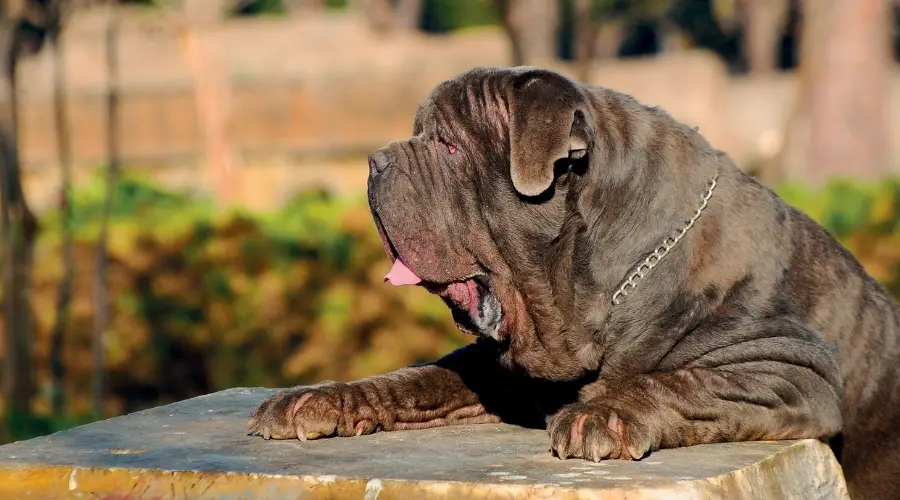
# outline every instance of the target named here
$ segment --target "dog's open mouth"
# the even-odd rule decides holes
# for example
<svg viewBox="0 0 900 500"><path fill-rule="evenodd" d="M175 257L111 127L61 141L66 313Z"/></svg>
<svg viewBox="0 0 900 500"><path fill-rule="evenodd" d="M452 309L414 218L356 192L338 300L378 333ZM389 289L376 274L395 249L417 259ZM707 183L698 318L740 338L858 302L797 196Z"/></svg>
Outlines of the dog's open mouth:
<svg viewBox="0 0 900 500"><path fill-rule="evenodd" d="M502 311L499 300L491 290L488 280L482 276L476 276L467 280L454 282L432 291L442 297L450 308L454 320L460 329L469 333L483 335L499 341L499 329Z"/></svg>
<svg viewBox="0 0 900 500"><path fill-rule="evenodd" d="M490 279L483 275L477 275L444 283L438 283L422 279L402 261L396 248L388 237L377 213L373 213L376 227L384 245L385 250L394 261L392 267L385 276L384 280L395 286L418 285L441 297L449 307L457 327L469 334L480 335L499 340L502 311L500 300L491 289Z"/></svg>
<svg viewBox="0 0 900 500"><path fill-rule="evenodd" d="M499 341L499 329L502 312L499 299L492 293L489 281L485 276L478 275L464 280L455 281L445 284L426 282L419 277L397 256L392 267L385 277L385 280L395 286L414 285L420 285L441 297L450 308L455 323L462 330L473 335L483 335Z"/></svg>

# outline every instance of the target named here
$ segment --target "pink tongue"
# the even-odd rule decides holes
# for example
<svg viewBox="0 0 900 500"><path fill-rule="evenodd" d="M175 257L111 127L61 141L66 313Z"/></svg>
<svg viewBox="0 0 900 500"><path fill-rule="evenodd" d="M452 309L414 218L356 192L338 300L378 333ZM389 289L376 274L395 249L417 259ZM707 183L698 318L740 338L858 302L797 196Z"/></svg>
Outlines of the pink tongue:
<svg viewBox="0 0 900 500"><path fill-rule="evenodd" d="M422 280L400 260L402 259L396 258L393 265L386 275L384 279L390 282L393 286L414 285L419 283Z"/></svg>

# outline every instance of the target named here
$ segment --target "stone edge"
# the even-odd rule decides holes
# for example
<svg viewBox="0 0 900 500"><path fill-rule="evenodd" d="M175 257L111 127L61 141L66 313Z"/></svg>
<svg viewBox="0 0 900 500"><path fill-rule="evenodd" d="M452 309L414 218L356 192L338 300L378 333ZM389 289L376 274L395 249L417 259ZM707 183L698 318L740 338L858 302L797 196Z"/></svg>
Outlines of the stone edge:
<svg viewBox="0 0 900 500"><path fill-rule="evenodd" d="M255 498L259 499L308 498L383 500L414 498L508 498L525 499L632 500L734 498L760 498L849 499L842 471L830 449L816 440L802 440L750 466L721 475L680 481L671 484L604 488L580 488L551 484L510 484L346 478L331 475L299 476L209 471L175 471L155 469L96 468L74 466L0 463L0 498L97 498L101 499L152 498ZM796 474L796 462L805 466L806 474Z"/></svg>

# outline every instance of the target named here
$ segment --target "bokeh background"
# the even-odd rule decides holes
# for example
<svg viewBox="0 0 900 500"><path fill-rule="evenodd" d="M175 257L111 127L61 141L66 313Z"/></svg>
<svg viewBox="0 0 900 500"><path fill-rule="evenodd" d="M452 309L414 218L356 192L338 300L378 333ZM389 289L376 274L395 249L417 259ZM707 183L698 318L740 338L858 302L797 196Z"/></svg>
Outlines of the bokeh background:
<svg viewBox="0 0 900 500"><path fill-rule="evenodd" d="M526 64L553 68L577 79L622 90L695 126L739 165L825 225L896 295L900 292L900 87L897 68L900 47L898 3L885 0L163 0L0 0L0 226L2 230L2 389L0 442L53 432L66 427L235 386L287 386L327 379L348 380L435 358L471 340L456 331L441 301L418 289L396 289L381 282L388 265L365 203L366 154L388 141L408 136L416 106L435 84L473 66Z"/></svg>

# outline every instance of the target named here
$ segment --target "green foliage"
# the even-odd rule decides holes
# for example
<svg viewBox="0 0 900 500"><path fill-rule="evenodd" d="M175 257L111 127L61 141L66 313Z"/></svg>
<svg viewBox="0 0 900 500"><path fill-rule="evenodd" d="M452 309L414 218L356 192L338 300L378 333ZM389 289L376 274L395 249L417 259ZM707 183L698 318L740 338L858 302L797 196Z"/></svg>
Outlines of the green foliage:
<svg viewBox="0 0 900 500"><path fill-rule="evenodd" d="M877 183L865 183L844 179L836 179L829 182L824 189L812 190L798 183L787 183L779 188L779 194L790 204L798 207L822 224L838 238L846 238L863 231L873 231L883 235L890 235L900 230L900 179L892 179Z"/></svg>
<svg viewBox="0 0 900 500"><path fill-rule="evenodd" d="M46 435L81 425L91 423L94 419L88 416L83 416L74 418L66 417L56 417L45 415L23 415L12 411L10 414L2 415L2 427L0 427L0 444Z"/></svg>
<svg viewBox="0 0 900 500"><path fill-rule="evenodd" d="M350 380L438 357L471 340L456 330L442 301L420 289L390 287L381 278L390 265L373 225L364 196L338 197L319 191L303 192L279 211L262 214L214 211L209 200L163 190L134 177L126 177L117 185L109 228L111 325L106 337L107 365L111 393L107 412L117 414L234 386L289 386L325 379ZM94 252L104 198L104 186L99 176L73 193L73 213L77 268L70 329L64 349L67 368L66 388L70 415L89 413L90 355L92 318L91 287ZM55 294L62 272L59 249L60 240L57 214L46 212L36 254L32 300L37 324L35 347L39 385L48 387L49 332L55 315ZM57 428L47 414L48 398L40 397L37 404L38 419L20 427L18 435Z"/></svg>
<svg viewBox="0 0 900 500"><path fill-rule="evenodd" d="M435 32L446 32L481 26L498 24L497 14L492 4L492 0L423 0L422 13L424 30Z"/></svg>
<svg viewBox="0 0 900 500"><path fill-rule="evenodd" d="M241 3L235 10L235 14L240 15L280 15L286 12L285 6L281 0L250 0Z"/></svg>

